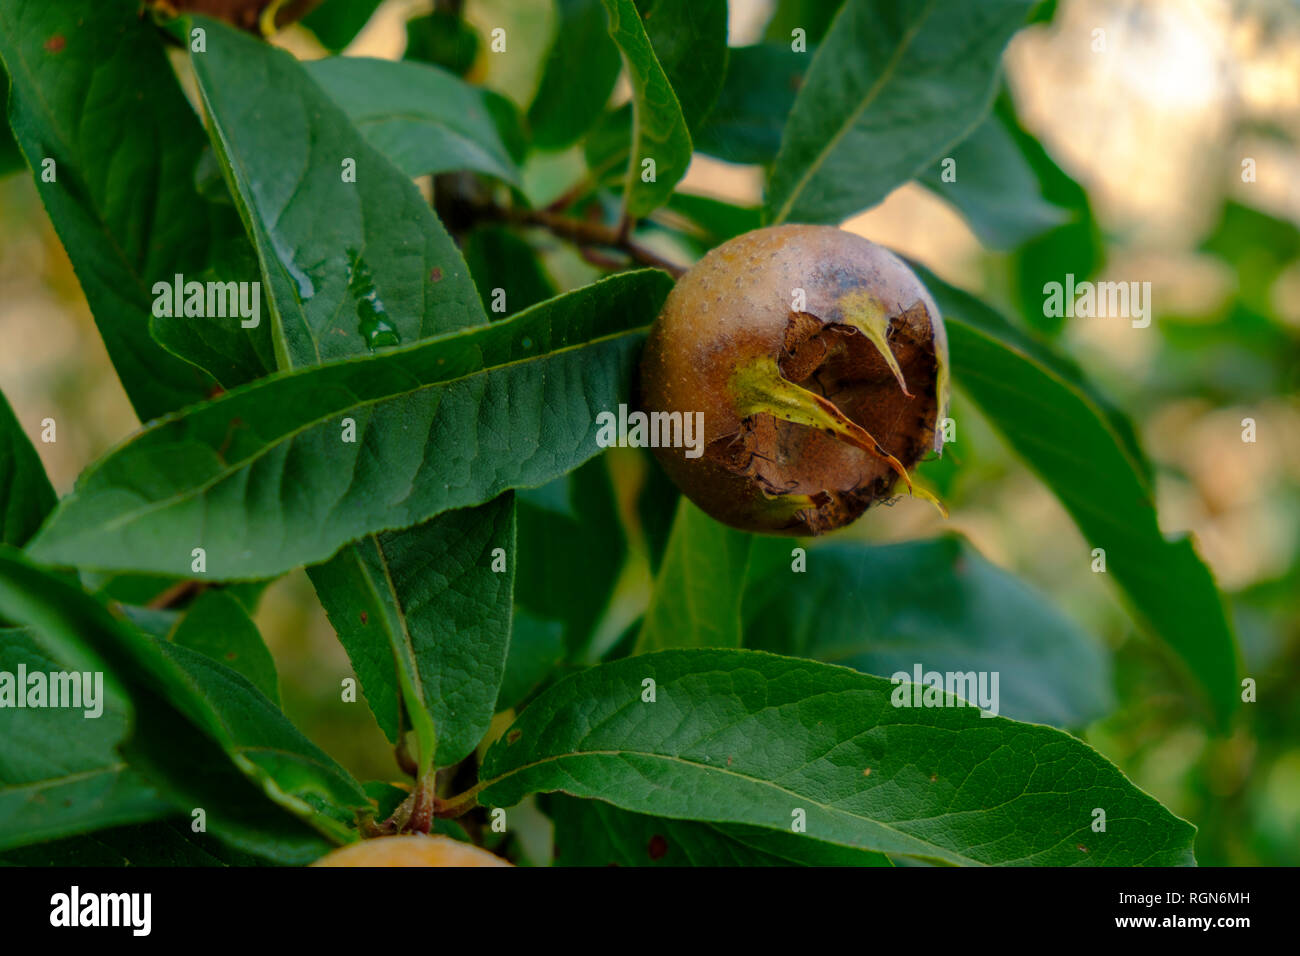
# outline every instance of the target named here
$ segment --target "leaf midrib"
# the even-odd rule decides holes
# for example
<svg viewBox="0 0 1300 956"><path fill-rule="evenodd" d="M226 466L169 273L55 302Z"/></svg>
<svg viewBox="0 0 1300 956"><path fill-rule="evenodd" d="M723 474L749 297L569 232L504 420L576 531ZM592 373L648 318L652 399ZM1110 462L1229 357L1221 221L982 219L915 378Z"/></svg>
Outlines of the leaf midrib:
<svg viewBox="0 0 1300 956"><path fill-rule="evenodd" d="M533 362L549 360L558 355L577 350L601 345L643 332L646 327L642 326L567 346L542 354L482 368L461 376L443 379L370 399L361 400L342 409L310 419L270 441L262 448L245 458L238 460L217 472L208 480L169 497L150 502L141 508L120 513L117 518L97 528L88 529L94 534L114 530L143 516L187 500L200 497L214 486L271 453L274 449L313 428L345 412L376 405L432 388L442 388L483 375ZM171 422L183 419L178 416L164 421L144 434L149 434ZM298 370L305 375L325 366L314 366ZM262 380L249 385L253 387L271 380ZM122 447L127 448L139 438L130 441ZM367 360L362 358L345 360L354 362Z"/></svg>
<svg viewBox="0 0 1300 956"><path fill-rule="evenodd" d="M828 813L857 821L866 821L903 839L931 847L943 857L967 865L983 866L988 865L925 839L906 833L887 823L870 817L858 815L816 800L807 794L793 791L772 781L742 773L722 766L695 762L680 756L626 749L622 750L583 750L549 756L517 767L477 785L476 790L480 792L489 789L496 784L524 771L570 758L587 756L640 757L655 759L696 769L712 771L753 783L815 806ZM746 820L704 821L699 822L758 826L767 829L777 829ZM844 843L838 840L823 840L836 845L872 852L884 852L867 847Z"/></svg>
<svg viewBox="0 0 1300 956"><path fill-rule="evenodd" d="M899 63L933 11L937 0L926 0L926 5L913 25L904 34L879 77L867 91L861 103L852 111L836 133L827 143L797 181L774 219L772 224L779 224L785 221L795 201L803 191L814 174L820 170L829 156L853 127L861 116L875 101L886 84L894 77ZM845 6L836 17L836 23L847 15ZM824 44L819 47L818 57L826 47Z"/></svg>

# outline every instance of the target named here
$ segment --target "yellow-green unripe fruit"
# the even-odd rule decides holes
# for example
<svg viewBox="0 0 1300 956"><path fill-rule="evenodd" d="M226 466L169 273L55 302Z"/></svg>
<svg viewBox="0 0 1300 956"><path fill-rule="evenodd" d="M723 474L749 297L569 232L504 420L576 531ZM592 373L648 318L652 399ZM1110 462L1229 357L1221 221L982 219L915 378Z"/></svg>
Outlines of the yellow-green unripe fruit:
<svg viewBox="0 0 1300 956"><path fill-rule="evenodd" d="M311 864L316 867L480 867L511 866L508 862L481 848L440 835L430 836L412 834L362 840L337 849Z"/></svg>

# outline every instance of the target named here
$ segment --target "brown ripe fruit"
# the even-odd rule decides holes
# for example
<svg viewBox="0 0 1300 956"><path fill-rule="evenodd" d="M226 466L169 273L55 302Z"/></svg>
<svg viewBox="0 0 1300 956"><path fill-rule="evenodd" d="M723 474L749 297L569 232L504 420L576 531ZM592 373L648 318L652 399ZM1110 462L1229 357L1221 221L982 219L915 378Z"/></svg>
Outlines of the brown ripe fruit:
<svg viewBox="0 0 1300 956"><path fill-rule="evenodd" d="M412 834L368 839L339 848L311 864L315 867L481 867L512 866L508 862L481 848L440 835L431 836Z"/></svg>
<svg viewBox="0 0 1300 956"><path fill-rule="evenodd" d="M641 365L641 407L651 415L650 435L656 434L654 413L703 413L704 447L700 457L687 457L688 447L657 447L655 454L674 482L696 505L719 521L743 530L775 534L819 534L851 523L873 503L891 497L899 477L917 494L908 474L928 452L942 450L938 422L947 414L948 368L946 333L936 305L916 275L897 256L861 237L830 226L784 225L751 231L712 250L677 282L649 334Z"/></svg>

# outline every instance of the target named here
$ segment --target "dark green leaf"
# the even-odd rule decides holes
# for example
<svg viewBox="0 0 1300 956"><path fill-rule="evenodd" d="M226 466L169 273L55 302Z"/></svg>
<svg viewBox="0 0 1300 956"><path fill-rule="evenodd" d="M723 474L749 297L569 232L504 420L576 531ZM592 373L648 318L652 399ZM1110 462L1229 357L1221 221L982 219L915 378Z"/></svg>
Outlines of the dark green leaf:
<svg viewBox="0 0 1300 956"><path fill-rule="evenodd" d="M784 43L788 48L794 40L793 31L798 28L804 30L804 38L809 47L821 41L842 4L837 0L778 0L775 11L765 30L764 40L774 43Z"/></svg>
<svg viewBox="0 0 1300 956"><path fill-rule="evenodd" d="M597 412L628 400L630 377L642 336L673 283L659 270L645 270L616 276L548 302L510 319L376 355L285 374L238 389L147 429L88 470L29 547L44 560L103 570L121 569L191 575L192 548L206 548L206 574L213 579L254 579L329 558L344 543L387 528L409 527L450 509L485 503L511 487L540 486L596 454ZM356 421L356 443L343 442L345 417Z"/></svg>
<svg viewBox="0 0 1300 956"><path fill-rule="evenodd" d="M583 146L584 156L593 184L613 188L621 186L626 178L627 163L632 135L632 124L633 108L631 103L626 103L616 109L607 112L589 132Z"/></svg>
<svg viewBox="0 0 1300 956"><path fill-rule="evenodd" d="M603 0L608 15L610 35L619 47L632 84L632 138L624 185L625 212L632 218L641 218L667 201L677 183L685 173L691 159L692 145L682 108L656 55L632 0ZM650 174L649 160L653 160L653 180L645 181Z"/></svg>
<svg viewBox="0 0 1300 956"><path fill-rule="evenodd" d="M496 127L488 100L498 95L470 85L439 67L416 62L353 57L333 57L304 64L309 75L333 98L369 143L408 176L463 170L487 173L517 186L519 173ZM338 163L332 163L329 170L334 174Z"/></svg>
<svg viewBox="0 0 1300 956"><path fill-rule="evenodd" d="M526 116L535 144L542 149L561 149L575 143L599 118L610 96L621 67L620 51L610 38L603 0L558 0L556 30L537 93Z"/></svg>
<svg viewBox="0 0 1300 956"><path fill-rule="evenodd" d="M1000 114L991 114L943 160L923 173L919 181L957 208L983 243L990 248L1002 250L1014 248L1064 223L1071 216L1066 210L1051 203L1043 196L1036 173ZM944 181L944 163L952 159L952 181Z"/></svg>
<svg viewBox="0 0 1300 956"><path fill-rule="evenodd" d="M1208 237L1200 245L1200 250L1218 257L1232 268L1236 275L1236 294L1248 308L1259 314L1268 315L1273 313L1274 283L1285 269L1300 256L1300 231L1290 219L1276 217L1236 201L1229 201L1224 204L1219 220Z"/></svg>
<svg viewBox="0 0 1300 956"><path fill-rule="evenodd" d="M756 207L743 207L705 196L678 192L673 195L665 208L668 213L683 216L694 228L709 248L761 226L761 210Z"/></svg>
<svg viewBox="0 0 1300 956"><path fill-rule="evenodd" d="M836 222L873 205L935 161L979 122L992 101L1003 47L1025 20L1031 0L920 0L909 4L892 0L847 0L820 46L796 98L768 187L767 206L769 221Z"/></svg>
<svg viewBox="0 0 1300 956"><path fill-rule="evenodd" d="M14 414L4 395L0 392L0 543L21 547L37 530L56 503L56 496L39 457Z"/></svg>
<svg viewBox="0 0 1300 956"><path fill-rule="evenodd" d="M146 824L130 825L21 848L0 855L0 866L117 867L151 867L172 866L195 867L249 866L264 865L264 860L229 848L205 833L194 832L188 821L166 820Z"/></svg>
<svg viewBox="0 0 1300 956"><path fill-rule="evenodd" d="M890 866L888 859L881 854L824 843L797 834L762 828L667 819L624 811L600 800L581 800L555 795L549 799L549 814L555 823L556 866L579 866Z"/></svg>
<svg viewBox="0 0 1300 956"><path fill-rule="evenodd" d="M725 81L714 108L695 136L695 146L699 151L731 162L769 164L776 158L787 119L812 58L812 52L794 52L788 44L777 43L731 49Z"/></svg>
<svg viewBox="0 0 1300 956"><path fill-rule="evenodd" d="M381 0L325 0L300 21L304 26L311 30L325 47L335 53L347 47L366 24L380 4Z"/></svg>
<svg viewBox="0 0 1300 956"><path fill-rule="evenodd" d="M686 498L681 498L636 649L638 654L673 647L740 647L742 643L742 604L747 579L771 568L775 557L788 556L791 544L781 539L765 538L732 529L708 517Z"/></svg>
<svg viewBox="0 0 1300 956"><path fill-rule="evenodd" d="M16 137L35 173L43 202L70 257L112 361L139 417L145 421L202 399L214 384L208 374L165 350L149 334L155 282L172 282L176 274L204 282L221 249L243 241L238 219L230 207L205 201L197 192L193 173L206 141L200 125L178 85L157 32L132 3L73 0L50 5L6 1L0 4L0 52L11 78L10 117ZM215 350L228 357L236 371L223 370L223 384L234 385L264 373L271 365L266 324L246 331L235 318L185 318L166 321L183 329L167 338L168 347L181 350L192 336L204 339L193 360L205 360ZM256 281L256 272L222 272L222 280ZM46 159L53 160L54 183L43 181Z"/></svg>
<svg viewBox="0 0 1300 956"><path fill-rule="evenodd" d="M554 282L546 272L532 246L525 240L502 226L483 226L471 232L464 242L463 253L480 295L483 307L494 320L527 309L555 295L557 291ZM503 300L495 295L498 288L504 295ZM499 302L501 310L494 308Z"/></svg>
<svg viewBox="0 0 1300 956"><path fill-rule="evenodd" d="M443 229L406 177L364 146L357 132L325 95L332 96L378 147L412 173L490 162L491 171L515 175L481 93L433 66L339 57L307 65L310 79L295 60L219 27L195 65L223 148L268 273L274 314L291 322L280 341L280 365L289 369L486 321L477 301L465 302L469 271ZM311 573L386 734L397 739L401 698L421 743L419 759L428 767L441 736L449 763L459 759L474 746L490 719L509 632L509 578L503 576L504 591L485 591L485 603L505 612L484 619L480 642L444 642L439 611L457 610L460 593L447 589L449 578L462 586L472 577L464 563L483 555L466 550L491 543L512 550L508 498L500 508L446 515L406 532L365 538ZM274 131L246 111L237 96L251 63L276 95L262 95L261 108L278 117ZM283 175L285 150L303 153L307 182L287 181ZM406 426L399 412L393 433L370 441L401 441ZM337 166L341 157L358 162L355 184ZM360 321L353 333L339 317L354 313ZM404 226L395 230L389 217L404 211ZM408 254L412 245L425 249L423 257Z"/></svg>
<svg viewBox="0 0 1300 956"><path fill-rule="evenodd" d="M1218 724L1225 726L1238 704L1237 648L1215 581L1188 536L1167 539L1160 530L1154 499L1142 462L1130 452L1130 437L1117 431L1108 412L1057 363L1044 358L1048 351L1016 333L1006 334L1006 321L969 297L925 277L946 319L954 380L1063 503L1091 547L1104 549L1106 568L1144 625L1173 649L1204 692ZM1081 568L1090 566L1093 558L1084 553L1077 557Z"/></svg>
<svg viewBox="0 0 1300 956"><path fill-rule="evenodd" d="M172 642L208 656L242 675L270 701L279 706L278 677L274 661L255 624L242 604L226 590L210 590L203 593L191 606L170 636Z"/></svg>
<svg viewBox="0 0 1300 956"><path fill-rule="evenodd" d="M509 651L498 697L497 711L502 711L517 706L565 661L567 654L564 636L565 625L564 621L536 616L517 606L513 612Z"/></svg>
<svg viewBox="0 0 1300 956"><path fill-rule="evenodd" d="M102 676L96 693L93 662L76 655L56 656L38 641L33 630L0 628L0 703L4 729L0 736L0 850L125 823L145 821L173 813L175 808L138 773L128 767L114 748L129 730L130 708L110 677ZM80 707L16 707L18 695L27 699L28 687L17 682L21 667L26 675L76 672L77 684L97 699L82 696Z"/></svg>
<svg viewBox="0 0 1300 956"><path fill-rule="evenodd" d="M429 15L410 19L406 24L407 44L404 58L429 63L443 68L458 76L465 76L474 64L480 45L479 37L476 30L455 14L436 11Z"/></svg>
<svg viewBox="0 0 1300 956"><path fill-rule="evenodd" d="M913 688L839 667L747 650L671 650L609 662L567 678L542 693L485 756L478 800L483 806L512 806L530 792L558 791L607 801L624 810L671 818L790 831L803 812L808 840L962 864L1099 865L1191 865L1195 830L1131 784L1112 764L1077 739L1047 727L988 716L945 696L945 706L895 708L890 702ZM1107 811L1107 831L1092 831L1095 807Z"/></svg>
<svg viewBox="0 0 1300 956"><path fill-rule="evenodd" d="M1037 181L1037 191L1050 203L1068 212L1066 222L1026 243L1014 252L1011 259L1011 269L1020 312L1031 326L1052 334L1058 333L1064 325L1064 317L1048 316L1044 307L1044 285L1052 281L1063 282L1066 274L1073 274L1076 281L1087 280L1104 265L1105 249L1086 191L1054 162L1040 142L1021 126L1010 96L1004 92L995 105L995 112L1016 142L1021 152L1032 168Z"/></svg>
<svg viewBox="0 0 1300 956"><path fill-rule="evenodd" d="M887 677L901 671L911 675L917 663L923 671L999 673L999 713L1018 720L1076 728L1104 714L1113 705L1108 660L1098 643L1026 584L987 561L960 536L951 536L878 547L836 543L808 551L806 572L795 574L787 566L751 583L752 604L745 635L745 646L850 666L861 671Z"/></svg>
<svg viewBox="0 0 1300 956"><path fill-rule="evenodd" d="M677 99L689 130L694 131L709 113L717 98L727 71L728 53L727 45L728 11L726 0L639 0L642 22L655 54Z"/></svg>
<svg viewBox="0 0 1300 956"><path fill-rule="evenodd" d="M128 692L134 715L132 736L121 746L129 764L166 793L178 807L204 809L209 830L239 848L296 863L316 858L328 846L322 834L340 843L353 837L348 825L354 809L365 806L365 794L343 769L301 735L276 707L239 674L188 648L157 640L112 617L90 597L30 563L16 551L0 550L0 613L35 629L43 645L60 659L88 663L77 668L100 670Z"/></svg>
<svg viewBox="0 0 1300 956"><path fill-rule="evenodd" d="M24 169L26 165L22 153L14 139L7 120L0 124L0 177ZM0 68L0 103L7 103L9 96L9 84L7 75L3 68Z"/></svg>
<svg viewBox="0 0 1300 956"><path fill-rule="evenodd" d="M561 622L562 641L571 655L579 654L586 646L602 613L606 608L626 558L627 549L605 455L601 456L546 486L519 495L519 572L516 584L516 600L520 607L541 619Z"/></svg>
<svg viewBox="0 0 1300 956"><path fill-rule="evenodd" d="M487 730L494 712L510 637L511 590L515 569L506 559L514 550L514 509L510 493L480 508L454 510L407 531L370 536L329 562L312 569L312 583L352 661L375 717L390 740L397 741L400 703L403 699L413 722L426 713L433 727L414 726L418 735L434 737L424 745L440 766L453 765L469 754ZM493 569L498 558L502 570Z"/></svg>
<svg viewBox="0 0 1300 956"><path fill-rule="evenodd" d="M640 526L651 571L657 573L664 557L681 494L677 487L648 452L642 451L642 458L645 469L645 478L636 500L636 516Z"/></svg>
<svg viewBox="0 0 1300 956"><path fill-rule="evenodd" d="M481 307L462 258L413 183L364 140L340 109L291 55L217 22L199 19L207 32L207 52L191 54L211 127L267 279L277 366L286 370L357 353L359 343L373 347L407 343L482 319ZM344 181L347 162L355 161L355 182Z"/></svg>

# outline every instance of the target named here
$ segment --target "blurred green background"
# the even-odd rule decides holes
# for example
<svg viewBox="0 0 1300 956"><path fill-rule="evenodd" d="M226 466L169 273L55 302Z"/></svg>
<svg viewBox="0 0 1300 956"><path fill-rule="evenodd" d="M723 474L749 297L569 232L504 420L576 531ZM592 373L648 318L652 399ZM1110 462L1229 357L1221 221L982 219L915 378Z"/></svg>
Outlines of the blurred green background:
<svg viewBox="0 0 1300 956"><path fill-rule="evenodd" d="M1142 787L1200 828L1196 851L1201 864L1300 865L1300 460L1300 21L1300 5L1281 0L1062 0L1051 22L1023 29L1006 54L1007 88L1021 125L1038 139L1064 174L1052 199L1075 211L1076 219L1011 252L990 252L946 202L914 182L844 226L911 257L1057 341L1132 416L1156 468L1162 526L1169 532L1190 530L1230 601L1246 667L1259 688L1229 737L1212 737L1193 709L1175 666L1161 648L1137 634L1114 589L1077 556L1088 549L1056 500L957 393L958 440L923 470L952 511L947 523L923 502L908 500L874 511L842 535L892 542L959 529L990 559L1033 582L1113 649L1119 708L1083 734ZM27 175L0 178L0 386L34 439L47 416L58 421L58 442L36 446L58 491L66 494L81 469L138 426L108 360L74 275ZM362 779L396 777L391 750L370 717L337 707L338 681L351 669L304 575L298 571L270 587L257 617L279 666L285 709L300 727ZM1144 330L1117 318L1047 319L1042 314L1041 282L1070 272L1080 279L1151 282L1154 322ZM481 45L466 74L528 107L547 44L516 44L509 56L487 57ZM406 49L406 20L429 11L426 0L384 0L346 53L396 58ZM759 200L763 172L698 155L681 189L749 205ZM467 0L463 15L482 32L506 22L515 36L545 36L553 24L548 3ZM532 158L525 173L533 192L558 191L581 174L581 148ZM651 578L636 555L604 629L612 636L644 607ZM758 43L774 17L772 0L732 0L730 45ZM561 287L585 281L595 272L559 248L543 257ZM325 55L313 34L296 26L276 39L302 57ZM627 454L610 462L625 487L640 480L640 458ZM1245 418L1256 421L1257 441L1241 440ZM1253 160L1254 182L1242 179L1245 159Z"/></svg>

